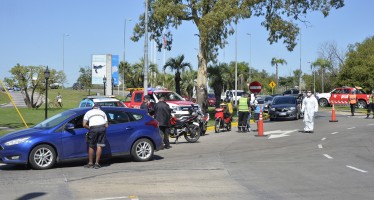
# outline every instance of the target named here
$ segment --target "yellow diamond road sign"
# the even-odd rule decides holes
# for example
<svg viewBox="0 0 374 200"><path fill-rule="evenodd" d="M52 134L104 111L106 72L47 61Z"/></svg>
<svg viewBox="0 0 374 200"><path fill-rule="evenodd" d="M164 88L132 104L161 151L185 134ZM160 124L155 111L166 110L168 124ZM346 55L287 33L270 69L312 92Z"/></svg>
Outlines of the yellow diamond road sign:
<svg viewBox="0 0 374 200"><path fill-rule="evenodd" d="M269 84L270 87L273 88L277 85L276 84L274 81L271 81Z"/></svg>

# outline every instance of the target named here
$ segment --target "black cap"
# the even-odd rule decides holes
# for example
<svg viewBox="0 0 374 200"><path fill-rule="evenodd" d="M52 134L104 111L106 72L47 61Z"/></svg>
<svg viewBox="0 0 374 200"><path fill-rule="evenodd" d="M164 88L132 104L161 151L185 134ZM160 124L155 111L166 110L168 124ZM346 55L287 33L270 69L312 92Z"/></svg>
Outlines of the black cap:
<svg viewBox="0 0 374 200"><path fill-rule="evenodd" d="M149 95L145 95L144 98L145 99L151 100L149 99L151 99Z"/></svg>

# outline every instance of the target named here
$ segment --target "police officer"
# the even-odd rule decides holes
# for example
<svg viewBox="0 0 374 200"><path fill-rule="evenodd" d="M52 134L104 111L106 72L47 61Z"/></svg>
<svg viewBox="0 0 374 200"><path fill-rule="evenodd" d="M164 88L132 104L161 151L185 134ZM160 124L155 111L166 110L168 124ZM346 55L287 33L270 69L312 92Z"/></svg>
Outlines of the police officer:
<svg viewBox="0 0 374 200"><path fill-rule="evenodd" d="M88 164L83 167L88 168L93 168L97 169L101 168L101 167L99 163L102 152L102 147L105 147L106 133L106 129L108 126L108 122L106 114L100 108L99 104L96 103L84 116L83 121L83 127L89 129L88 138L87 136L87 141L89 148L88 152L89 160ZM94 153L94 149L96 146L96 160L95 164L93 163Z"/></svg>
<svg viewBox="0 0 374 200"><path fill-rule="evenodd" d="M241 131L245 132L247 128L247 120L248 116L251 111L250 102L248 101L247 94L243 94L243 95L239 100L238 110L239 118L238 129L239 133Z"/></svg>

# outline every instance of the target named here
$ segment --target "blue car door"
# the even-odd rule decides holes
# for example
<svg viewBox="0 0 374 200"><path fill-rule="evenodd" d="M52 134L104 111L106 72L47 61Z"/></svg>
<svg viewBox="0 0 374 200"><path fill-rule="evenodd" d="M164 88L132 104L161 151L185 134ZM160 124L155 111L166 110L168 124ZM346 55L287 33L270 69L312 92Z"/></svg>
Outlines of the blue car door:
<svg viewBox="0 0 374 200"><path fill-rule="evenodd" d="M84 129L82 124L84 115L81 115L73 119L68 122L74 124L74 129L70 130L65 130L65 129L61 132L62 136L62 155L60 155L60 159L68 159L86 157L88 156L88 146L86 141L85 140L85 135L88 131L85 127Z"/></svg>
<svg viewBox="0 0 374 200"><path fill-rule="evenodd" d="M106 134L107 138L107 146L109 147L104 148L103 152L114 154L119 153L124 153L126 148L124 147L131 145L131 143L129 143L129 138L135 130L132 126L133 122L131 122L129 116L125 111L121 110L107 110L105 111L106 113L108 118L109 126L108 126Z"/></svg>

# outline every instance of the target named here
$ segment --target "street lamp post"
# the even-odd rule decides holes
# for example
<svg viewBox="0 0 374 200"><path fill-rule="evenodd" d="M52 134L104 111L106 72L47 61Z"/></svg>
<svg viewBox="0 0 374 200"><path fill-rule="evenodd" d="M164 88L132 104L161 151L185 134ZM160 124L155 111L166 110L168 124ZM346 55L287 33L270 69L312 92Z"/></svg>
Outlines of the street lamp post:
<svg viewBox="0 0 374 200"><path fill-rule="evenodd" d="M237 103L237 72L238 74L237 69L237 21L235 24L235 92L234 97L235 95L235 103L234 101L235 108L238 104Z"/></svg>
<svg viewBox="0 0 374 200"><path fill-rule="evenodd" d="M131 19L125 19L124 24L124 48L123 63L123 81L122 85L123 93L123 97L125 97L125 88L124 90L125 86L125 56L126 52L125 54L126 49L125 51L126 47L126 25L127 21L131 21L133 19L129 18Z"/></svg>
<svg viewBox="0 0 374 200"><path fill-rule="evenodd" d="M45 98L45 119L47 119L47 115L49 114L47 114L48 98L48 80L50 76L50 72L48 68L48 65L45 71L44 70L45 84L46 93Z"/></svg>
<svg viewBox="0 0 374 200"><path fill-rule="evenodd" d="M246 34L249 35L249 47L250 47L249 51L250 49L249 54L249 81L250 83L251 69L252 65L251 64L251 42L252 44L251 39L251 34L249 33Z"/></svg>
<svg viewBox="0 0 374 200"><path fill-rule="evenodd" d="M62 59L62 69L64 73L64 46L65 36L69 36L69 35L64 33L63 36L63 46Z"/></svg>
<svg viewBox="0 0 374 200"><path fill-rule="evenodd" d="M104 75L103 79L104 91L104 97L106 94L106 85L107 79Z"/></svg>
<svg viewBox="0 0 374 200"><path fill-rule="evenodd" d="M113 77L111 80L112 82L111 81L112 85L111 84L112 87L111 88L112 94L110 95L113 95L114 81Z"/></svg>

